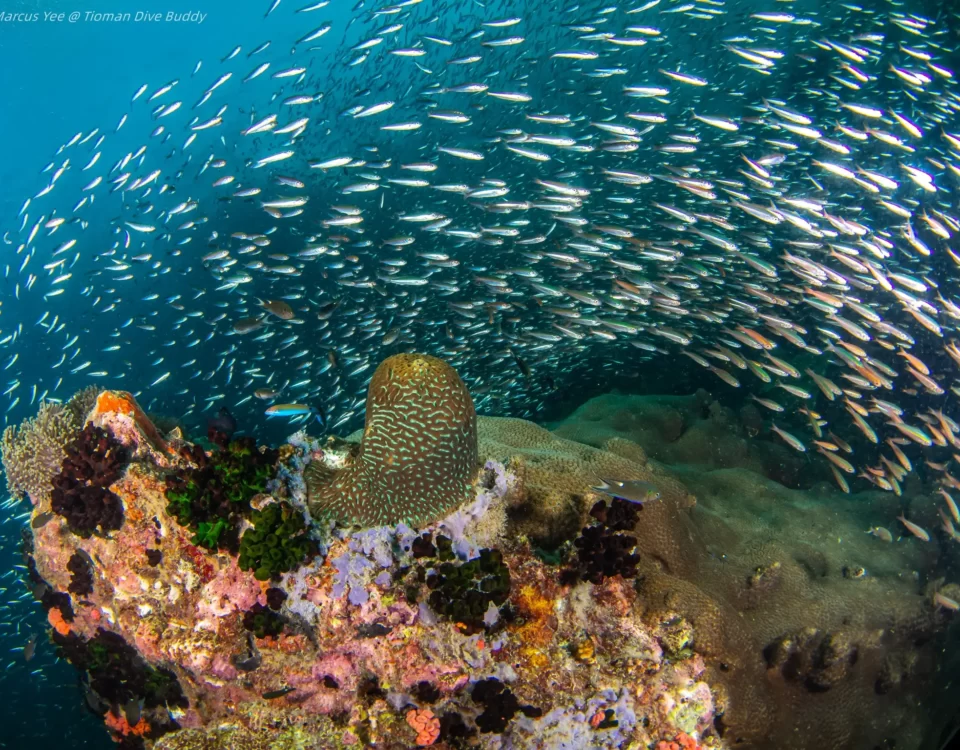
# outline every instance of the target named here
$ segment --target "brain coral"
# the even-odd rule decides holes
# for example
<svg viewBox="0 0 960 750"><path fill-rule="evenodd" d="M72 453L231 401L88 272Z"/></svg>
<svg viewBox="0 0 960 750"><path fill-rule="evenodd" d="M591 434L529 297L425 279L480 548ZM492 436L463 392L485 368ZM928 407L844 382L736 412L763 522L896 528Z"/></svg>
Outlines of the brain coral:
<svg viewBox="0 0 960 750"><path fill-rule="evenodd" d="M441 518L465 499L478 467L476 412L468 390L454 369L440 359L420 354L400 354L384 360L377 369L369 386L366 407L366 422L359 451L351 463L336 473L308 469L306 476L311 510L315 515L331 517L342 523L364 526L394 525L402 521L414 526L421 526Z"/></svg>

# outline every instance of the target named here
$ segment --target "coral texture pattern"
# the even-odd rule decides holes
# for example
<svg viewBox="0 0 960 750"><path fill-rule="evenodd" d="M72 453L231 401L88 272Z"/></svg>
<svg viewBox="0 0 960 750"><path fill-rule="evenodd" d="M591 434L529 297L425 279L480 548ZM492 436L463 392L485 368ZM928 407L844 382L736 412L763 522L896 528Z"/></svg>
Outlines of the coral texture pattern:
<svg viewBox="0 0 960 750"><path fill-rule="evenodd" d="M476 414L470 395L456 371L443 361L427 355L403 354L383 360L369 384L366 406L366 424L360 449L352 463L330 478L308 471L311 510L317 515L329 515L341 522L365 526L392 525L402 521L417 527L436 520L464 500L478 467Z"/></svg>

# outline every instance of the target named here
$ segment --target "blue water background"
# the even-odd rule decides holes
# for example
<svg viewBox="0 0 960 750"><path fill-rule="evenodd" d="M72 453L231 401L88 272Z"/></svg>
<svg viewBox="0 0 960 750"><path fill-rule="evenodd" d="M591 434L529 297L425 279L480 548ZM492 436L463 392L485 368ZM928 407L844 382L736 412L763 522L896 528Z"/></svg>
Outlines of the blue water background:
<svg viewBox="0 0 960 750"><path fill-rule="evenodd" d="M207 12L204 23L184 23L30 22L0 23L0 62L3 68L3 103L0 107L0 143L6 144L0 164L0 225L3 231L18 228L17 214L25 197L36 193L47 183L39 172L55 158L56 150L78 132L89 133L95 126L110 134L123 115L131 112L130 97L144 82L151 85L144 98L171 79L181 78L179 95L189 107L221 73L220 60L239 44L245 48L241 56L275 34L286 46L269 49L270 60L284 60L292 35L303 32L303 18L291 17L291 0L281 3L282 10L263 21L269 3L216 1L74 2L13 2L0 5L0 12L32 13L111 12ZM67 663L57 661L46 638L46 619L16 575L0 578L0 741L0 747L19 750L107 749L114 747L100 721L85 709L76 671ZM19 322L34 322L48 306L15 301L10 277L2 281L2 329L8 332ZM22 562L19 549L22 520L5 510L0 532L0 572L11 571ZM130 148L136 150L150 130L132 118L125 126ZM40 358L34 366L24 368L21 377L50 378L49 363ZM335 2L319 13L332 20L350 15L348 4ZM36 408L25 405L6 415L10 424L30 416ZM35 657L26 664L21 650L34 634L38 639ZM0 246L0 265L19 262L10 246ZM205 63L190 88L190 75L198 59ZM71 388L65 385L61 396L68 397ZM340 28L329 33L335 39Z"/></svg>

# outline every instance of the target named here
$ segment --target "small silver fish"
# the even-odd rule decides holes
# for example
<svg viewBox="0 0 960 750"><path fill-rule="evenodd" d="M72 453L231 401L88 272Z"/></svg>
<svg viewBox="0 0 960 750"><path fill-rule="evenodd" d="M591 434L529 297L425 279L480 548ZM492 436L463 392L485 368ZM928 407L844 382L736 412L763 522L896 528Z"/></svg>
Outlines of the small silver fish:
<svg viewBox="0 0 960 750"><path fill-rule="evenodd" d="M601 485L592 486L592 490L614 497L620 498L634 503L641 504L658 500L662 495L655 485L649 482L641 480L601 480Z"/></svg>

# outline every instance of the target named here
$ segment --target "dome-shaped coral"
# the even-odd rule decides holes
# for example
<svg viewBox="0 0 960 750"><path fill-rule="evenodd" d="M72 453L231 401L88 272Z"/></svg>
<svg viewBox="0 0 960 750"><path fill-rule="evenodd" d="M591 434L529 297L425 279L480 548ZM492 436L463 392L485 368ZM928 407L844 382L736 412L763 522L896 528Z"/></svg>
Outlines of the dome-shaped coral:
<svg viewBox="0 0 960 750"><path fill-rule="evenodd" d="M331 517L342 523L364 526L394 525L402 521L414 526L421 526L441 518L465 499L478 465L476 413L468 390L454 369L440 359L420 354L401 354L388 358L380 364L369 385L366 407L366 423L359 453L349 465L332 475L319 466L306 472L310 507L315 516Z"/></svg>

